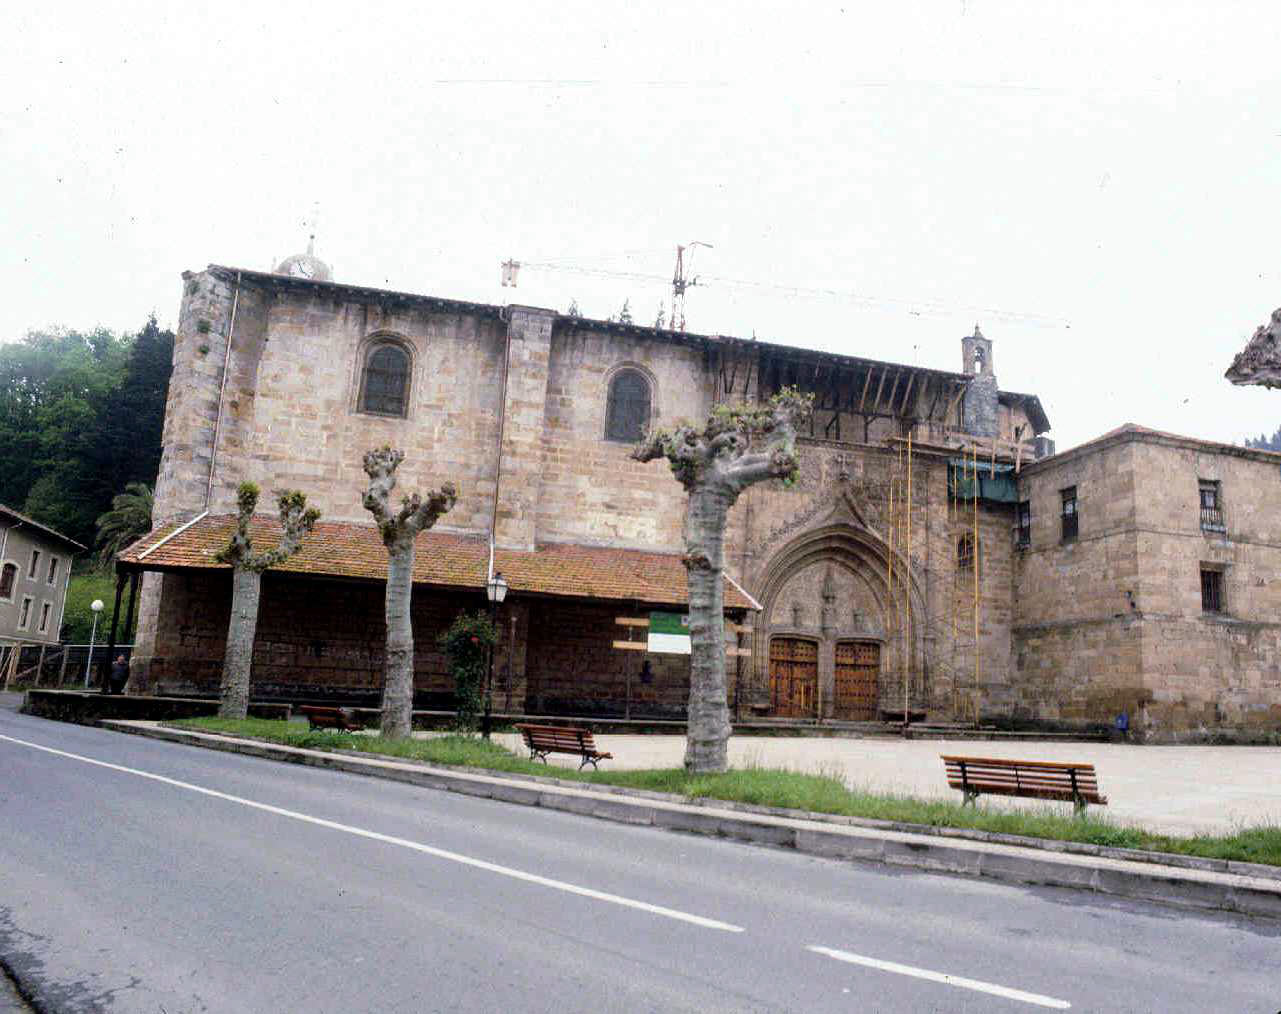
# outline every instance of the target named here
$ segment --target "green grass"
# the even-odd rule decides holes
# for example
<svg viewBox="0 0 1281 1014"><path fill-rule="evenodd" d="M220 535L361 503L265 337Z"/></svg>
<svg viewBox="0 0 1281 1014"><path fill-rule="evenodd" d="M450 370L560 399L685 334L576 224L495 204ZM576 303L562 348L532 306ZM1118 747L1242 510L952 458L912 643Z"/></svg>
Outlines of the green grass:
<svg viewBox="0 0 1281 1014"><path fill-rule="evenodd" d="M831 774L812 774L750 766L718 775L691 776L681 769L579 771L529 761L493 743L478 738L455 735L400 741L331 731L310 731L300 724L258 719L237 720L201 718L178 721L175 725L234 734L297 747L355 751L441 764L546 776L670 793L690 798L708 798L773 807L941 827L980 830L1048 839L1260 863L1281 866L1281 825L1242 828L1230 835L1167 836L1121 825L1098 815L1072 816L1066 807L1012 812L939 801L853 790Z"/></svg>

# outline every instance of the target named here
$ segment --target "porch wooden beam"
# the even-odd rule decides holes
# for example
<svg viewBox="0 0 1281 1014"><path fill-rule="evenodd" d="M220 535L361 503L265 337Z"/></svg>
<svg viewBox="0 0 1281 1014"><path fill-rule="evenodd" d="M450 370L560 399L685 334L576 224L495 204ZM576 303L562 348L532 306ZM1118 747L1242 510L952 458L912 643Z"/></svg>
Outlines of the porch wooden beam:
<svg viewBox="0 0 1281 1014"><path fill-rule="evenodd" d="M863 386L862 395L859 402L858 410L861 414L864 408L868 391L871 381L873 372L871 367L867 367L865 381Z"/></svg>
<svg viewBox="0 0 1281 1014"><path fill-rule="evenodd" d="M904 393L903 400L897 413L901 415L906 412L908 402L915 380L919 374L913 370L909 375L909 381Z"/></svg>
<svg viewBox="0 0 1281 1014"><path fill-rule="evenodd" d="M889 403L890 413L893 414L896 395L902 374L901 369L895 371L895 378L889 398Z"/></svg>
<svg viewBox="0 0 1281 1014"><path fill-rule="evenodd" d="M881 401L881 397L886 379L888 374L888 367L882 367L881 375L873 405L875 409L880 407Z"/></svg>
<svg viewBox="0 0 1281 1014"><path fill-rule="evenodd" d="M647 641L636 641L614 640L612 643L612 647L619 650L648 651L648 645Z"/></svg>

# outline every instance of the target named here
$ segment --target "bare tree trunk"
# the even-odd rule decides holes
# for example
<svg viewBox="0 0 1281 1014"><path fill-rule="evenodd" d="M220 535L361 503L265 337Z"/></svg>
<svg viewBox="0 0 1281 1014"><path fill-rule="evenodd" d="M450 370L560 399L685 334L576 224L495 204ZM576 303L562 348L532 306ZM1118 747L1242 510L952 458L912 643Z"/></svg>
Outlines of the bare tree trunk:
<svg viewBox="0 0 1281 1014"><path fill-rule="evenodd" d="M388 571L385 600L385 614L387 639L384 690L380 723L380 734L393 739L410 736L412 721L414 646L411 616L411 594L414 557L414 539L411 533L406 539L403 535L388 545Z"/></svg>
<svg viewBox="0 0 1281 1014"><path fill-rule="evenodd" d="M733 491L716 486L694 490L690 494L685 525L686 563L688 575L691 658L690 688L687 713L687 746L684 764L687 771L700 774L724 772L728 768L727 741L731 730L727 700L722 569L724 530L728 511L735 498Z"/></svg>
<svg viewBox="0 0 1281 1014"><path fill-rule="evenodd" d="M234 567L232 602L221 681L219 717L235 719L246 719L249 699L252 657L261 589L261 573L255 569Z"/></svg>

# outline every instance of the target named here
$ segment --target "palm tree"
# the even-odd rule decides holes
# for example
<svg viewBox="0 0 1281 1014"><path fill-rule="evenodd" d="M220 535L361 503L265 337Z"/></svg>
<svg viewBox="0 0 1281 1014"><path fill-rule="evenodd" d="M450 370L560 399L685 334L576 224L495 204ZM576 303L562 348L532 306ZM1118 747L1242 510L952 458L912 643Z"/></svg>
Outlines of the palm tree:
<svg viewBox="0 0 1281 1014"><path fill-rule="evenodd" d="M154 501L154 492L152 486L141 482L126 483L125 491L112 498L112 508L98 517L95 524L98 530L97 542L101 562L105 565L109 564L116 554L151 530L151 523Z"/></svg>

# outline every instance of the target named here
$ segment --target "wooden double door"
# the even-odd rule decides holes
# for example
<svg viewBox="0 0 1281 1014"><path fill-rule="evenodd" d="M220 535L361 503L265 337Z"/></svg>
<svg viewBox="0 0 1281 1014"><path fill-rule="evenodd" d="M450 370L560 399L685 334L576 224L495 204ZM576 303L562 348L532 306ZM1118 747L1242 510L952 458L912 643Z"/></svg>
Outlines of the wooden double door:
<svg viewBox="0 0 1281 1014"><path fill-rule="evenodd" d="M794 718L816 718L819 710L819 641L797 637L776 637L771 640L769 666L772 714L777 717ZM857 721L876 720L878 708L878 679L880 667L880 646L877 642L839 641L835 645L835 665L832 716L838 720Z"/></svg>

